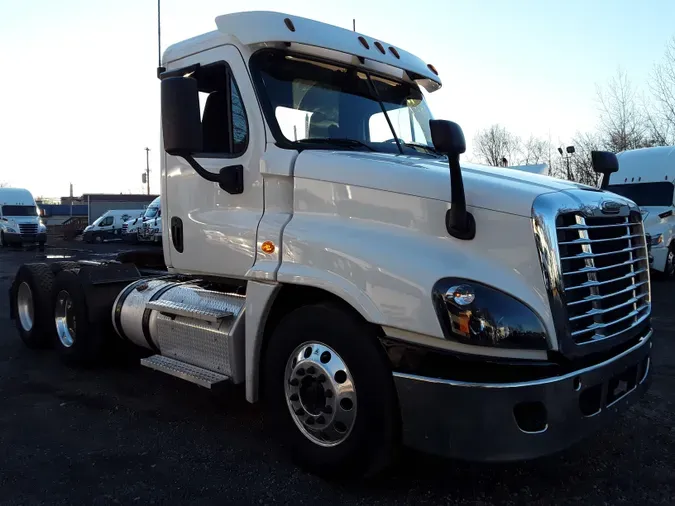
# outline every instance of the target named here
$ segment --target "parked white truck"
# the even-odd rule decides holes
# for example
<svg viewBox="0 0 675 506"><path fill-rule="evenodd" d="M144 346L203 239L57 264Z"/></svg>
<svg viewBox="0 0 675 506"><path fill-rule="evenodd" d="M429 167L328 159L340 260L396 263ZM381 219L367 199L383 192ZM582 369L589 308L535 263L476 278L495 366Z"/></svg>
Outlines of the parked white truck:
<svg viewBox="0 0 675 506"><path fill-rule="evenodd" d="M162 116L161 202L164 229L163 256L168 273L145 273L143 266L127 263L23 265L12 284L12 313L21 337L31 347L53 341L66 363L89 365L105 353L109 331L153 352L141 364L209 388L228 382L244 385L247 401L264 400L299 461L315 472L369 474L385 467L399 443L445 456L484 461L527 459L561 450L605 425L644 394L650 379L650 285L641 215L633 202L597 189L526 172L460 163L466 144L457 124L433 119L421 87L432 93L442 85L436 69L400 48L367 36L300 17L270 12L247 12L217 17L216 30L168 47L160 68ZM597 171L616 171L616 156L596 152Z"/></svg>
<svg viewBox="0 0 675 506"><path fill-rule="evenodd" d="M122 230L122 237L124 241L129 243L146 242L161 243L162 234L161 231L161 197L157 197L147 207L142 216L135 218L124 223Z"/></svg>
<svg viewBox="0 0 675 506"><path fill-rule="evenodd" d="M37 205L31 193L25 188L0 188L0 248L9 245L37 244L39 248L43 251L47 238L47 230L40 218Z"/></svg>
<svg viewBox="0 0 675 506"><path fill-rule="evenodd" d="M613 175L607 186L607 190L631 199L641 208L645 230L650 236L653 257L652 268L664 277L673 278L675 274L675 146L662 146L625 151L616 155L620 162L620 169L617 174Z"/></svg>

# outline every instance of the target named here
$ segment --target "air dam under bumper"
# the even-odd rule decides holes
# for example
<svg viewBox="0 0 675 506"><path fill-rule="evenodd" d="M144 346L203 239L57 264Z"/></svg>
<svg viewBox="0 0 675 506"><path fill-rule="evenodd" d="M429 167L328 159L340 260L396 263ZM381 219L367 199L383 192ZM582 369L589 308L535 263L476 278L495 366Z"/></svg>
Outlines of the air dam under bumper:
<svg viewBox="0 0 675 506"><path fill-rule="evenodd" d="M5 232L4 236L7 243L17 245L24 244L45 243L47 239L47 235L45 232L32 234L28 233L13 233Z"/></svg>
<svg viewBox="0 0 675 506"><path fill-rule="evenodd" d="M515 461L535 458L562 450L596 431L634 403L648 389L651 379L650 369L651 329L635 346L605 362L561 376L519 383L471 383L394 373L401 410L404 444L424 452L471 461Z"/></svg>

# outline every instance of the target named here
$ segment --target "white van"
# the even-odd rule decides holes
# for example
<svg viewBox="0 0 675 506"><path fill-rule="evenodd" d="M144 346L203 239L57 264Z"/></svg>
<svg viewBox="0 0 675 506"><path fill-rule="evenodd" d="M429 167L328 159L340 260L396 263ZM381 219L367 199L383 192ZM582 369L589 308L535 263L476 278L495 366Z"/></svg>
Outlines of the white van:
<svg viewBox="0 0 675 506"><path fill-rule="evenodd" d="M0 188L0 246L5 246L11 244L37 244L43 249L47 239L46 227L40 220L37 206L31 193L27 189L13 188Z"/></svg>
<svg viewBox="0 0 675 506"><path fill-rule="evenodd" d="M133 218L141 216L145 212L141 209L130 210L126 209L124 210L109 210L98 218L90 225L85 228L83 234L83 240L88 243L96 242L100 243L109 240L122 238L122 232L123 224Z"/></svg>
<svg viewBox="0 0 675 506"><path fill-rule="evenodd" d="M640 207L643 216L645 232L651 236L651 253L653 257L652 269L671 278L675 273L675 194L675 146L661 147L645 148L621 152L617 154L619 162L619 171L611 176L607 190L631 199Z"/></svg>
<svg viewBox="0 0 675 506"><path fill-rule="evenodd" d="M133 219L123 224L122 237L125 242L135 243L139 241L148 242L161 242L161 198L159 196L149 204L142 217Z"/></svg>

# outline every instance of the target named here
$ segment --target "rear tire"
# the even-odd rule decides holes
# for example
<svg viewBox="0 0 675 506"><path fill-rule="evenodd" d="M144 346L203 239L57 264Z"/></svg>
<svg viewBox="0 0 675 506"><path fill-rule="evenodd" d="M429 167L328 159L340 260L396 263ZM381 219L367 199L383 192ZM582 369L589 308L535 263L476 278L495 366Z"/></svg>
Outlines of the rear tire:
<svg viewBox="0 0 675 506"><path fill-rule="evenodd" d="M79 278L77 270L62 270L56 276L53 289L54 310L52 316L57 336L55 346L63 362L69 366L86 367L98 364L104 353L108 333L102 325L90 321L85 291Z"/></svg>
<svg viewBox="0 0 675 506"><path fill-rule="evenodd" d="M52 289L54 280L54 276L49 266L44 263L23 264L18 271L11 289L12 305L13 314L19 335L26 346L33 349L44 348L49 346L55 333L53 314Z"/></svg>
<svg viewBox="0 0 675 506"><path fill-rule="evenodd" d="M329 302L301 307L288 314L273 331L264 358L264 396L273 419L284 441L290 441L294 460L308 471L328 477L371 477L383 470L391 461L399 439L399 412L391 368L373 330L353 313ZM343 388L335 389L335 382L349 387L348 401L343 401ZM323 362L324 355L328 357L328 362Z"/></svg>

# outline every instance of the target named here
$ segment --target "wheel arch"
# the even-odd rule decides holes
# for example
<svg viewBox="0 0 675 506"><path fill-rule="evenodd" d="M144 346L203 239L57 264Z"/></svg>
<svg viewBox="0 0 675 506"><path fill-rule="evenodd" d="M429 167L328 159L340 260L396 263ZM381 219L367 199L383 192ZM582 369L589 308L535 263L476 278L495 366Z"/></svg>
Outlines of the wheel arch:
<svg viewBox="0 0 675 506"><path fill-rule="evenodd" d="M372 327L378 337L385 336L381 325L369 322L364 316L363 312L339 296L322 288L310 286L289 284L273 284L250 281L247 288L246 337L246 399L252 403L258 401L260 396L260 386L263 372L260 366L265 354L269 340L274 330L285 315L298 308L310 304L330 302Z"/></svg>

